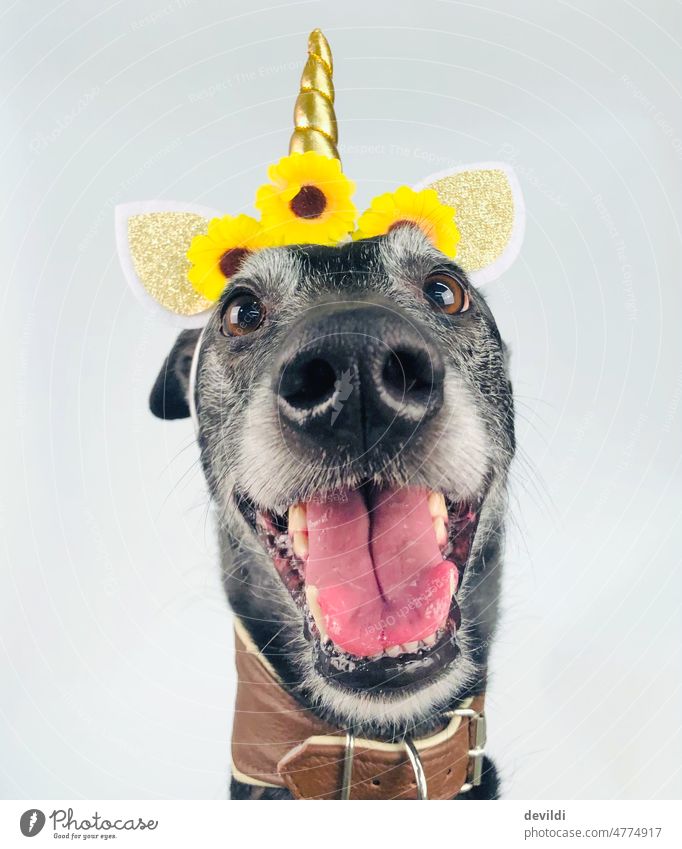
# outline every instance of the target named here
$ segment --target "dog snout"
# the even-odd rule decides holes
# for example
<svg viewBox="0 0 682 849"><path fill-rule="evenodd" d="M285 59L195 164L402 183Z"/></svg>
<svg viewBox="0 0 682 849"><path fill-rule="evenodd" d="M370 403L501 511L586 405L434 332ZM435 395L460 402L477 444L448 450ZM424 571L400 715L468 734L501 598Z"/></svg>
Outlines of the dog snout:
<svg viewBox="0 0 682 849"><path fill-rule="evenodd" d="M340 443L358 453L369 450L380 441L386 446L392 439L401 444L438 413L443 404L444 363L438 347L430 334L393 308L371 305L344 305L312 310L292 330L279 357L275 373L275 391L282 421L293 431L311 438L324 448L340 447Z"/></svg>

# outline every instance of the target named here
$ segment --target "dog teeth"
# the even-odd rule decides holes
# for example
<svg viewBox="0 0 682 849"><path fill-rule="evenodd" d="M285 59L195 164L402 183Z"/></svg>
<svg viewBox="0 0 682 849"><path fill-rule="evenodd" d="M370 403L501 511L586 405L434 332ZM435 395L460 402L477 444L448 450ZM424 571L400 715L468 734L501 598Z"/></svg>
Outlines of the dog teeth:
<svg viewBox="0 0 682 849"><path fill-rule="evenodd" d="M443 521L447 521L448 516L445 499L442 493L436 492L431 492L428 498L428 504L430 513L433 518L441 518Z"/></svg>
<svg viewBox="0 0 682 849"><path fill-rule="evenodd" d="M294 554L300 559L305 559L308 555L307 515L305 504L298 503L290 506L288 516L288 533L292 540L292 546Z"/></svg>
<svg viewBox="0 0 682 849"><path fill-rule="evenodd" d="M307 532L307 514L305 504L299 503L290 506L288 516L288 529L290 534L294 534L297 532Z"/></svg>
<svg viewBox="0 0 682 849"><path fill-rule="evenodd" d="M450 596L454 596L457 585L458 580L458 576L454 568L449 572Z"/></svg>
<svg viewBox="0 0 682 849"><path fill-rule="evenodd" d="M438 546L442 548L447 544L448 536L446 525L448 519L448 515L444 495L441 493L433 491L428 495L428 505L430 514L432 518L433 529Z"/></svg>
<svg viewBox="0 0 682 849"><path fill-rule="evenodd" d="M306 587L306 601L310 612L313 618L320 635L320 640L324 643L329 640L325 625L324 617L321 610L318 600L318 589L313 585Z"/></svg>
<svg viewBox="0 0 682 849"><path fill-rule="evenodd" d="M443 547L448 542L448 535L444 520L439 517L433 518L433 527L437 543L439 547Z"/></svg>
<svg viewBox="0 0 682 849"><path fill-rule="evenodd" d="M293 532L292 546L294 554L300 559L304 559L307 558L309 549L308 546L308 537L307 533L299 531Z"/></svg>
<svg viewBox="0 0 682 849"><path fill-rule="evenodd" d="M414 654L422 650L432 647L437 642L437 632L434 633L425 638L419 640L407 642L403 644L397 644L386 648L381 652L370 657L369 660L377 660L384 657L396 658L403 654Z"/></svg>

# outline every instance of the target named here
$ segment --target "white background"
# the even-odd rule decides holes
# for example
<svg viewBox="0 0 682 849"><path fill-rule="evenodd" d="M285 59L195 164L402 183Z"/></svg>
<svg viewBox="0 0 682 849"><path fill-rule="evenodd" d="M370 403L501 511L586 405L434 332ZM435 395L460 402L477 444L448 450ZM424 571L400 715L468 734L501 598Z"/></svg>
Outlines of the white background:
<svg viewBox="0 0 682 849"><path fill-rule="evenodd" d="M192 201L232 212L247 211L269 163L286 153L293 102L309 29L321 25L333 46L343 167L357 183L361 208L373 195L458 163L503 158L517 167L530 211L526 243L517 265L485 290L513 354L520 452L515 471L501 629L493 651L489 709L490 744L510 798L674 798L681 793L680 475L682 400L680 185L682 154L680 8L677 3L534 0L466 2L227 2L142 0L41 2L4 5L0 25L3 380L0 638L0 794L10 798L224 798L234 679L230 621L220 586L210 516L189 422L162 423L148 413L146 397L174 335L148 318L125 286L114 252L114 203L159 198Z"/></svg>

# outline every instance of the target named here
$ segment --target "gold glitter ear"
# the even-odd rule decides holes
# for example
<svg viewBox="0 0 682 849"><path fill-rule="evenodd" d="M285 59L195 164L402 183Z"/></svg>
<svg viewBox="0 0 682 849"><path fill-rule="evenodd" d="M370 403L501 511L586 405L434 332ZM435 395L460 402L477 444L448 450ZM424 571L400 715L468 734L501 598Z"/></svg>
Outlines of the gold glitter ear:
<svg viewBox="0 0 682 849"><path fill-rule="evenodd" d="M161 202L122 205L116 209L117 239L119 258L131 287L147 306L171 319L174 324L186 327L199 327L206 323L213 304L194 289L187 278L190 263L185 256L194 236L206 232L210 218L216 217L216 211L187 204Z"/></svg>
<svg viewBox="0 0 682 849"><path fill-rule="evenodd" d="M519 252L525 227L525 213L521 191L513 171L503 163L484 163L463 167L431 176L414 188L433 188L437 193L440 201L455 209L455 220L460 233L456 261L475 283L484 283L497 277L509 267Z"/></svg>

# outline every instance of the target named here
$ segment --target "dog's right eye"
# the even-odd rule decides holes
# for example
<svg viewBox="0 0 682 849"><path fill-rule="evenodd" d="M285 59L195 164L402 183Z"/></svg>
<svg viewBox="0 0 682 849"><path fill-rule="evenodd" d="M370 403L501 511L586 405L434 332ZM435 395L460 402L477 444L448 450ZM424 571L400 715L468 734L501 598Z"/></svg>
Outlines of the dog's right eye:
<svg viewBox="0 0 682 849"><path fill-rule="evenodd" d="M240 293L234 295L226 304L223 310L221 324L221 331L224 336L243 336L256 330L263 322L265 315L265 308L261 301L252 293Z"/></svg>

